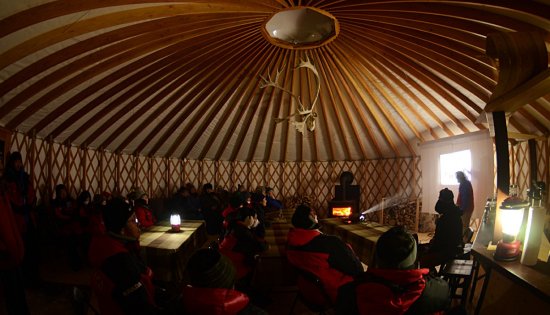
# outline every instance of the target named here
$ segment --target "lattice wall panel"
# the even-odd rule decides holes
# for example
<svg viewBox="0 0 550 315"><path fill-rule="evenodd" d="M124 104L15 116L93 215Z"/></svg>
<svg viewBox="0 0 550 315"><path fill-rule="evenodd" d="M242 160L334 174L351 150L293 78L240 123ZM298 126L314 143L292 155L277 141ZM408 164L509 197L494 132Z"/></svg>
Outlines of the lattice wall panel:
<svg viewBox="0 0 550 315"><path fill-rule="evenodd" d="M49 159L50 163L49 167L51 170L52 182L54 187L59 184L65 184L69 192L73 191L72 187L74 184L67 181L67 167L65 164L65 158L67 154L68 148L67 146L61 145L55 143L51 145L51 150Z"/></svg>
<svg viewBox="0 0 550 315"><path fill-rule="evenodd" d="M211 183L215 186L218 187L218 186L223 188L226 189L231 186L232 186L232 179L233 167L232 162L226 161L219 161L218 164L218 170L216 179L216 183Z"/></svg>
<svg viewBox="0 0 550 315"><path fill-rule="evenodd" d="M233 176L232 175L233 180L230 186L226 189L230 191L235 191L237 188L239 184L244 186L247 189L249 189L249 182L248 178L249 174L249 170L250 168L248 163L239 161L234 161L233 164L234 171Z"/></svg>
<svg viewBox="0 0 550 315"><path fill-rule="evenodd" d="M186 159L184 171L185 169L185 180L184 178L185 183L197 183L197 184L201 182L200 177L201 166L201 162L200 161L192 160L187 160Z"/></svg>
<svg viewBox="0 0 550 315"><path fill-rule="evenodd" d="M259 162L250 162L250 164L249 185L248 190L253 191L257 188L261 186L265 186L265 163Z"/></svg>
<svg viewBox="0 0 550 315"><path fill-rule="evenodd" d="M213 161L208 160L204 160L201 166L202 167L201 172L201 179L197 184L201 186L205 183L211 183L214 185L216 178L217 166L215 162Z"/></svg>
<svg viewBox="0 0 550 315"><path fill-rule="evenodd" d="M183 179L183 161L179 159L167 159L168 167L167 172L168 188L168 192L174 193L184 184Z"/></svg>
<svg viewBox="0 0 550 315"><path fill-rule="evenodd" d="M324 205L328 205L328 202L334 197L333 192L335 183L332 180L332 163L328 162L320 162L316 164L317 173L315 177L316 179L316 189L315 193L314 206L318 209L323 209L328 208Z"/></svg>
<svg viewBox="0 0 550 315"><path fill-rule="evenodd" d="M168 169L167 166L166 159L156 158L148 158L151 169L149 172L149 176L150 180L149 185L146 189L152 196L167 197L172 194L168 191L167 182L167 178L165 175Z"/></svg>
<svg viewBox="0 0 550 315"><path fill-rule="evenodd" d="M76 197L80 194L80 192L87 189L87 187L83 187L84 178L83 159L83 151L76 147L67 147L67 152L64 161L64 165L67 166L67 178L64 182L66 183L68 190L69 194Z"/></svg>
<svg viewBox="0 0 550 315"><path fill-rule="evenodd" d="M278 162L268 162L267 165L266 186L270 187L274 189L274 193L276 197L280 198L285 195L283 193L283 185L284 181L283 176L283 164Z"/></svg>
<svg viewBox="0 0 550 315"><path fill-rule="evenodd" d="M51 194L56 184L64 183L75 197L84 188L94 194L106 191L126 195L133 186L139 186L156 198L169 196L183 183L191 183L198 187L208 182L232 192L240 182L248 189L253 189L260 185L274 188L276 197L280 199L287 197L314 195L313 205L321 209L327 208L329 202L334 196L334 186L338 184L341 172L349 170L354 173L356 183L361 186L361 209L367 209L381 202L382 198L396 196L413 199L421 195L421 175L419 158L410 158L348 162L344 161L336 162L297 163L293 162L240 162L179 160L130 156L66 146L39 139L35 139L16 133L13 137L11 151L18 151L22 153L25 167L33 177L33 183L41 197ZM512 177L520 184L522 194L529 185L528 147L524 142L510 148ZM549 182L549 141L537 142L538 179Z"/></svg>
<svg viewBox="0 0 550 315"><path fill-rule="evenodd" d="M513 173L510 178L510 184L514 184L518 185L518 195L524 198L527 198L527 190L530 186L530 175L529 164L530 158L528 142L521 142L512 147L514 155L510 157L510 161L514 166L510 168Z"/></svg>
<svg viewBox="0 0 550 315"><path fill-rule="evenodd" d="M111 193L117 194L121 193L118 185L117 168L117 155L109 152L102 151L100 154L101 159L100 162L100 166L101 172L103 176L102 181L99 187L102 187L102 191L113 192Z"/></svg>
<svg viewBox="0 0 550 315"><path fill-rule="evenodd" d="M139 188L145 190L146 192L146 188L141 185L136 185L136 165L138 160L135 156L127 155L121 155L117 155L117 177L119 185L120 192L124 195L135 188ZM144 167L148 169L147 165Z"/></svg>
<svg viewBox="0 0 550 315"><path fill-rule="evenodd" d="M84 177L83 187L86 187L87 191L98 193L101 191L100 182L101 182L100 162L99 152L94 150L85 149L83 150L84 158L84 169L83 173Z"/></svg>
<svg viewBox="0 0 550 315"><path fill-rule="evenodd" d="M53 193L53 187L50 181L50 177L48 165L48 151L49 147L48 143L37 138L34 142L34 147L31 154L30 164L28 168L29 173L33 175L33 184L36 190L38 201L44 200L48 203Z"/></svg>
<svg viewBox="0 0 550 315"><path fill-rule="evenodd" d="M299 190L300 180L300 172L298 163L294 162L284 162L283 165L283 173L282 177L283 181L282 189L279 193L279 195L288 196L295 196Z"/></svg>

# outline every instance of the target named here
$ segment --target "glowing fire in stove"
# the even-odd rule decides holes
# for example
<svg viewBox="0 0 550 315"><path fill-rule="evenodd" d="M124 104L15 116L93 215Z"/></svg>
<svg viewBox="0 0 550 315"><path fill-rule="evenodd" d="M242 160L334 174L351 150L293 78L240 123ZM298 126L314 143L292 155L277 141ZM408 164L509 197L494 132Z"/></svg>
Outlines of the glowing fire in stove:
<svg viewBox="0 0 550 315"><path fill-rule="evenodd" d="M350 207L333 207L332 210L332 216L339 217L349 217L351 214L352 208Z"/></svg>

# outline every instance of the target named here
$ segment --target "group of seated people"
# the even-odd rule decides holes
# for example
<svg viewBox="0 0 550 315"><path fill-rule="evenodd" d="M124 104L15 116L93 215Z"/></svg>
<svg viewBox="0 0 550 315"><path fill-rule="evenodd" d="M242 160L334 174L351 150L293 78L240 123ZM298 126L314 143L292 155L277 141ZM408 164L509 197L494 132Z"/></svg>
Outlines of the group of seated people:
<svg viewBox="0 0 550 315"><path fill-rule="evenodd" d="M298 286L302 285L301 292L309 301L335 308L338 314L442 314L450 308L449 288L447 282L437 276L436 267L453 259L458 252L462 252L462 223L459 210L454 201L453 193L447 189L442 189L435 209L440 215L436 223L436 231L430 243L425 246L419 246L413 235L400 226L392 227L379 238L376 244L374 262L365 273L359 260L349 245L336 236L326 235L320 232L316 213L307 206L298 206L292 218L293 227L288 233L287 260L298 269L300 277L308 279L312 275L321 281L323 287L320 291L306 281L298 282Z"/></svg>
<svg viewBox="0 0 550 315"><path fill-rule="evenodd" d="M127 203L118 199L111 200L103 209L105 232L94 237L90 246L89 257L96 271L93 281L103 313L124 314L268 314L258 306L254 290L251 285L251 278L258 256L268 245L263 239L257 210L244 199L234 198L224 212L227 228L219 246L199 249L192 256L186 266L190 281L176 299L160 300L156 292L152 272L142 261L139 252L139 228L136 222L136 210ZM352 248L338 237L321 232L316 212L307 205L301 205L296 208L292 217L292 227L288 233L286 258L298 271L298 285L304 295L308 294L308 287L300 284L301 275L311 274L320 279L323 287L322 293L310 287L313 301L322 299L339 314L442 314L449 309L450 303L448 284L432 272L431 267L438 261L453 258L455 238L461 240L460 215L457 222L452 192L442 189L436 209L441 214L434 237L426 250L420 248L412 234L399 226L391 228L380 237L376 244L374 264L366 270Z"/></svg>

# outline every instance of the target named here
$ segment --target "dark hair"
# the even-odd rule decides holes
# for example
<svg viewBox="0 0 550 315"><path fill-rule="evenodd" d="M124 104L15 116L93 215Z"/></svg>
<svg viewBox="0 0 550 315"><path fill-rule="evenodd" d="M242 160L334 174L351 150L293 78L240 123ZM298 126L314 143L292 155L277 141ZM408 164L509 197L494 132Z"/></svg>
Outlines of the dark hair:
<svg viewBox="0 0 550 315"><path fill-rule="evenodd" d="M235 193L233 193L229 201L229 204L234 208L238 208L241 206L245 203L245 199L244 199L242 194L237 192Z"/></svg>
<svg viewBox="0 0 550 315"><path fill-rule="evenodd" d="M292 217L292 225L297 228L306 229L315 229L319 228L318 224L313 220L312 221L311 215L312 209L308 206L304 204L300 204L302 205L297 206Z"/></svg>
<svg viewBox="0 0 550 315"><path fill-rule="evenodd" d="M251 216L253 217L257 214L255 209L248 207L242 207L238 209L237 218L237 220L242 221L244 221L247 217Z"/></svg>
<svg viewBox="0 0 550 315"><path fill-rule="evenodd" d="M205 192L210 189L214 189L213 188L212 184L208 183L207 183L203 185L203 192Z"/></svg>
<svg viewBox="0 0 550 315"><path fill-rule="evenodd" d="M384 268L407 269L413 268L415 263L417 250L416 249L416 241L411 234L406 231L404 227L400 226L394 226L380 236L376 244L376 263L379 267Z"/></svg>
<svg viewBox="0 0 550 315"><path fill-rule="evenodd" d="M80 193L77 200L78 204L83 204L83 203L87 198L91 202L92 200L90 192L89 192L86 190Z"/></svg>
<svg viewBox="0 0 550 315"><path fill-rule="evenodd" d="M134 212L131 206L122 199L120 198L113 198L103 209L103 217L105 226L107 231L110 231L118 234L127 223L128 219L132 214Z"/></svg>

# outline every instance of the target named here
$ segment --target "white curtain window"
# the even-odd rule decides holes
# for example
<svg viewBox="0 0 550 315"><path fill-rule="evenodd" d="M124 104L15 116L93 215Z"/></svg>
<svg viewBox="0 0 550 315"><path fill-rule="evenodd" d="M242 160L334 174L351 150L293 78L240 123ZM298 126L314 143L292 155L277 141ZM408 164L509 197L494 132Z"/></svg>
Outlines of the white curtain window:
<svg viewBox="0 0 550 315"><path fill-rule="evenodd" d="M449 164L457 169L449 170L447 167L447 173L452 172L453 173L459 170L465 171L466 175L470 178L473 187L475 207L472 219L481 217L483 213L486 200L494 195L494 157L493 142L488 130L487 130L464 135L426 142L419 144L419 150L421 158L422 182L422 212L435 212L434 208L439 194L440 190L446 187L453 191L455 198L455 202L458 195L458 182L455 180L449 184L449 176L442 176L447 178L447 183L442 183L441 161L449 167ZM454 159L452 152L459 156L460 161L455 163L448 163ZM471 171L468 175L468 165L467 161L468 151L470 156L470 165Z"/></svg>

